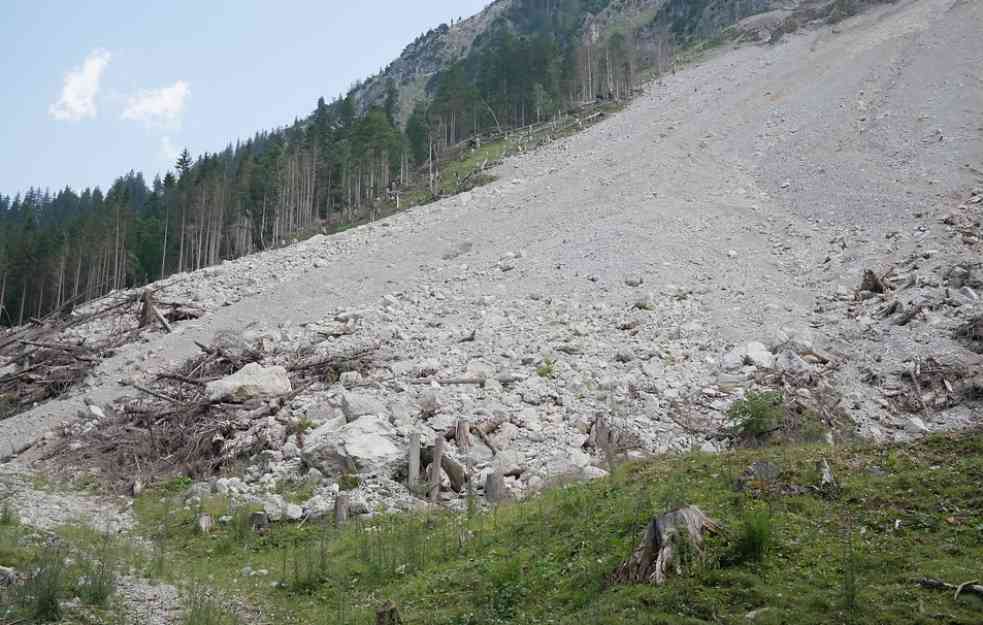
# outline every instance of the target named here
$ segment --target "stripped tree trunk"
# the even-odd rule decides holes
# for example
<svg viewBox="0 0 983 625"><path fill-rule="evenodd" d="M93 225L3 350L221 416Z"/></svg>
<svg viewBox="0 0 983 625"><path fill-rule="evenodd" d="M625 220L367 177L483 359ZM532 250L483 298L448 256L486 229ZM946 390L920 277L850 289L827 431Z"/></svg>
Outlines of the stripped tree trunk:
<svg viewBox="0 0 983 625"><path fill-rule="evenodd" d="M609 580L612 584L646 584L663 585L671 569L678 575L682 573L683 557L681 552L688 549L697 555L702 553L703 540L706 533L717 533L720 529L719 525L708 517L697 506L689 506L666 513L652 519L647 528L643 538L630 557L621 563Z"/></svg>

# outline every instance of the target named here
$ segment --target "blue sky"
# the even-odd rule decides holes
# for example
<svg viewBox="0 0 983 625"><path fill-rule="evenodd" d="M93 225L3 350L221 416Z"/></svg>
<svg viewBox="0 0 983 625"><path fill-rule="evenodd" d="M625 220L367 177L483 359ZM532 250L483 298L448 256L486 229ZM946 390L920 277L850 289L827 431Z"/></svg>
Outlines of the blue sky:
<svg viewBox="0 0 983 625"><path fill-rule="evenodd" d="M167 2L20 0L0 0L0 85L0 120L0 193L12 195L30 186L51 188L103 186L132 168L151 178L171 167L175 152L186 146L195 154L222 149L228 143L286 123L313 110L318 96L330 101L357 80L380 70L419 34L443 22L477 13L489 0L171 0Z"/></svg>

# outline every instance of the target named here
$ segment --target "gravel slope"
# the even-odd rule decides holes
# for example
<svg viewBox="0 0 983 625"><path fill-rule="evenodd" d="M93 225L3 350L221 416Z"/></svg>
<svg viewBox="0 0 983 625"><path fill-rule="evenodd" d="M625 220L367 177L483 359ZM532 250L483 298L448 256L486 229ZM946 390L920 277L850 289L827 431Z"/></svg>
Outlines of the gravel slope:
<svg viewBox="0 0 983 625"><path fill-rule="evenodd" d="M845 284L853 288L867 263L896 251L883 244L884 232L911 229L918 209L941 211L943 204L972 185L981 166L983 83L983 3L958 0L907 0L888 5L836 26L802 31L778 46L752 46L725 52L656 83L624 113L546 149L507 161L496 173L500 181L476 191L329 238L319 237L289 248L167 280L174 292L193 294L212 311L204 319L183 324L178 333L127 346L100 366L83 394L52 402L0 423L0 457L14 453L84 408L85 400L105 405L128 390L119 381L144 378L186 359L218 332L279 324L289 326L318 321L340 309L359 309L390 293L449 289L456 305L491 297L499 310L522 310L532 295L588 319L596 303L622 304L634 296L623 283L626 274L643 275L646 289L666 293L666 285L683 285L697 294L691 318L723 342L757 339L781 326L807 324L819 294ZM818 269L833 237L842 237L847 248L833 272ZM508 252L519 252L515 270L502 272L500 260ZM433 313L448 305L436 297L420 305Z"/></svg>

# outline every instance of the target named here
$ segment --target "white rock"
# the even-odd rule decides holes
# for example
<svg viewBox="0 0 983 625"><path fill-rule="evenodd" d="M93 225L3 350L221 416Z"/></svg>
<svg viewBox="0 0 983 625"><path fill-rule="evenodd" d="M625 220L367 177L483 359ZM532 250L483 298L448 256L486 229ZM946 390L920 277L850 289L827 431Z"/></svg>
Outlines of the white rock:
<svg viewBox="0 0 983 625"><path fill-rule="evenodd" d="M300 450L297 445L290 441L287 441L280 450L281 454L284 459L292 459L300 457Z"/></svg>
<svg viewBox="0 0 983 625"><path fill-rule="evenodd" d="M592 466L588 466L583 469L581 473L581 477L586 480L591 480L603 478L609 475L607 471L598 467Z"/></svg>
<svg viewBox="0 0 983 625"><path fill-rule="evenodd" d="M208 383L206 390L211 401L217 401L225 399L241 401L263 396L283 395L292 391L292 387L285 368L281 366L264 367L256 363L249 363L233 375Z"/></svg>
<svg viewBox="0 0 983 625"><path fill-rule="evenodd" d="M813 366L808 363L804 360L796 353L790 350L782 351L775 359L774 366L777 370L792 372L805 372L813 370Z"/></svg>
<svg viewBox="0 0 983 625"><path fill-rule="evenodd" d="M720 365L722 370L730 372L738 370L744 365L746 353L745 348L740 347L729 350L721 357Z"/></svg>
<svg viewBox="0 0 983 625"><path fill-rule="evenodd" d="M361 417L369 415L378 416L385 416L389 413L384 403L370 396L358 393L345 393L342 399L342 410L348 422L352 422Z"/></svg>
<svg viewBox="0 0 983 625"><path fill-rule="evenodd" d="M905 428L907 432L914 434L920 434L929 433L930 430L922 419L918 417L912 417L907 420Z"/></svg>
<svg viewBox="0 0 983 625"><path fill-rule="evenodd" d="M770 351L761 342L751 342L746 345L745 351L747 362L761 368L771 368L774 363L774 358Z"/></svg>
<svg viewBox="0 0 983 625"><path fill-rule="evenodd" d="M293 521L297 521L303 518L304 513L303 509L300 505L294 504L288 504L285 508L284 514L287 520Z"/></svg>
<svg viewBox="0 0 983 625"><path fill-rule="evenodd" d="M396 431L388 421L373 415L367 415L336 429L332 423L318 428L308 434L302 454L304 462L328 475L352 471L363 473L385 473L392 469L402 458L404 454L396 444Z"/></svg>

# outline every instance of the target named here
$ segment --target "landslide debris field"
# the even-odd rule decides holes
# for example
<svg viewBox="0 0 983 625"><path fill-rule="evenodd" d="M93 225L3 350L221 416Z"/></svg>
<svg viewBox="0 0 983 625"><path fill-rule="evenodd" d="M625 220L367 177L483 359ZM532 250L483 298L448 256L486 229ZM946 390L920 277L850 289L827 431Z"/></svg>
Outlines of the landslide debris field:
<svg viewBox="0 0 983 625"><path fill-rule="evenodd" d="M142 293L118 293L80 308L57 336L37 328L1 337L0 387L9 417L0 421L0 478L24 532L51 532L76 518L107 524L152 553L163 511L148 504L177 496L178 525L226 517L222 537L240 520L215 506L264 515L277 537L320 526L342 506L353 523L370 524L383 513L474 510L496 501L530 499L520 520L554 523L568 507L590 506L633 478L654 480L662 469L721 472L723 467L676 459L618 469L624 461L778 443L802 446L800 465L829 456L837 473L873 465L891 475L870 446L852 461L852 446L882 444L904 457L904 479L915 479L921 453L979 454L974 435L932 438L939 449L914 442L926 435L978 429L983 413L983 232L983 2L918 0L883 5L834 25L811 25L777 43L726 48L653 83L622 112L572 137L504 162L486 187L350 230L152 284L154 306L141 317ZM945 589L980 554L980 497L919 487L916 513L900 488L882 496L909 513L897 527L933 527L925 539L952 558L943 562L917 538L881 547L904 560L903 575L915 575L921 560L936 562L910 585L899 577L880 589L956 622L972 623L973 591L945 607ZM836 548L813 535L782 558L847 554L840 534L891 531L887 519L865 520L864 506L836 499L837 520L806 527L831 495L817 476L787 467L768 477L767 498L749 494L752 506L805 496L779 533L788 540L827 531ZM671 497L640 500L632 518L605 526L608 511L587 520L613 537L592 575L629 554L642 520L676 505L697 504L712 518L740 525L744 510L702 482ZM760 606L754 622L783 622L784 614L755 581L740 603L708 593L692 576L685 582L694 620L739 622ZM348 572L378 585L356 600L399 599L414 622L429 622L410 596L439 597L428 563L410 566L422 585L400 582L374 556ZM606 595L593 608L555 590L588 573L559 568L549 597L577 621L596 608L599 622L619 622L664 595ZM141 576L126 578L124 606L155 606L145 622L175 622L190 610L172 586L149 586ZM434 623L520 622L534 613L518 588L500 612L434 612ZM243 596L236 612L247 622L267 622L257 605L268 600L222 578L220 591ZM339 580L317 578L303 591L271 568L261 585L317 597ZM500 531L439 521L440 540L489 540ZM558 483L600 480L549 503L533 515L536 495ZM486 574L514 585L528 572L491 558ZM53 489L51 483L69 476L100 495ZM332 544L367 550L357 532ZM459 558L442 575L474 575ZM805 576L840 592L841 577ZM963 479L979 484L979 466L969 464ZM554 557L575 547L551 537ZM220 549L182 535L188 549ZM721 573L714 590L738 582ZM262 533L265 547L288 547ZM755 458L728 455L727 466ZM419 441L418 465L408 460Z"/></svg>

